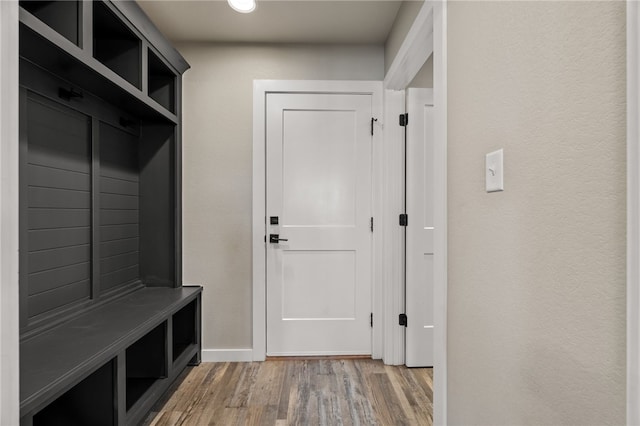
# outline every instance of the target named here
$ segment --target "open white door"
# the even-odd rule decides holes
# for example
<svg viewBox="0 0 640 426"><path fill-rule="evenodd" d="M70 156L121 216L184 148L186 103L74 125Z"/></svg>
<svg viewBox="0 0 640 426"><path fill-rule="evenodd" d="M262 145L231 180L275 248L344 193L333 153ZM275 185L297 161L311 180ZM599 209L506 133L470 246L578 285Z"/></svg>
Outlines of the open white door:
<svg viewBox="0 0 640 426"><path fill-rule="evenodd" d="M410 367L431 367L434 363L434 320L433 288L434 284L433 265L434 203L434 176L433 89L406 89L406 100L408 116L407 135L407 183L406 188L408 221L406 242L407 246L406 257L406 309L407 319L405 364Z"/></svg>
<svg viewBox="0 0 640 426"><path fill-rule="evenodd" d="M266 237L267 355L274 356L317 355L368 355L372 353L370 318L372 310L372 283L371 270L372 236L370 225L372 204L371 179L372 137L371 133L372 95L359 94L269 93L267 97L266 129L266 209L268 233Z"/></svg>

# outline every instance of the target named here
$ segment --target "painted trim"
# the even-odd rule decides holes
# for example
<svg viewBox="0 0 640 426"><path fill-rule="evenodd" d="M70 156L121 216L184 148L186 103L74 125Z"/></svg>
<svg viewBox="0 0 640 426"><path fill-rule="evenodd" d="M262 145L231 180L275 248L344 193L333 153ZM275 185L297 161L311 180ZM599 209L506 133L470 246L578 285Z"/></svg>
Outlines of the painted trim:
<svg viewBox="0 0 640 426"><path fill-rule="evenodd" d="M18 174L19 156L19 137L18 114L19 94L18 59L19 54L18 39L18 1L0 1L0 85L2 96L0 107L0 385L0 424L4 425L19 424L19 278L18 274L19 264L18 254L19 244L18 228L19 218Z"/></svg>
<svg viewBox="0 0 640 426"><path fill-rule="evenodd" d="M253 166L252 189L253 194L252 213L252 279L253 283L252 312L252 341L253 347L252 360L263 362L266 358L266 244L264 240L266 233L266 204L265 195L266 148L265 144L266 132L266 94L271 93L335 93L368 94L372 95L372 115L378 119L377 125L378 131L374 132L373 141L373 201L372 205L374 218L380 217L380 212L383 201L380 196L382 180L380 166L382 159L380 153L383 138L380 129L383 125L382 91L382 82L370 81L324 81L302 80L254 80L253 103ZM383 258L380 232L374 232L373 241L373 277L372 308L374 316L374 323L372 339L372 358L381 358L383 353L382 327L377 327L377 318L381 317L382 295L382 277L376 261Z"/></svg>
<svg viewBox="0 0 640 426"><path fill-rule="evenodd" d="M427 186L424 182L425 169L433 168L433 150L434 134L429 134L429 125L433 130L434 112L434 97L432 88L406 88L406 108L409 118L407 129L406 194L406 209L409 219L406 229L406 251L405 256L406 274L405 297L405 312L408 317L408 325L405 329L405 364L410 367L423 366L433 366L434 339L433 334L433 303L430 312L424 315L427 310L418 296L422 293L417 287L424 285L429 281L433 290L434 281L433 268L429 277L424 275L429 269L426 264L433 259L434 246L430 254L426 249L426 238L432 238L436 226L425 227L425 205L435 207L434 198L426 199L424 192ZM430 317L432 325L419 327ZM421 339L425 340L424 346L417 342ZM420 348L432 353L422 354ZM416 178L424 180L420 184ZM432 232L424 232L427 228Z"/></svg>
<svg viewBox="0 0 640 426"><path fill-rule="evenodd" d="M384 347L383 360L386 365L400 365L404 364L405 337L404 328L398 325L397 316L404 312L404 288L403 284L404 244L404 233L401 227L397 226L398 214L402 212L404 197L404 183L403 179L404 159L404 128L398 125L397 121L400 114L405 112L405 91L385 90L385 122L389 124L384 129L384 183L383 192L385 201L380 222L382 226L383 252L383 262L382 262L384 282L383 295L385 302L383 308L384 318L392 319L384 322Z"/></svg>
<svg viewBox="0 0 640 426"><path fill-rule="evenodd" d="M627 375L626 416L628 425L640 425L640 266L640 104L640 7L637 1L627 1Z"/></svg>
<svg viewBox="0 0 640 426"><path fill-rule="evenodd" d="M433 19L434 3L429 1L425 1L414 21L391 65L384 79L384 88L392 90L403 90L409 85L415 76L432 53L434 49Z"/></svg>
<svg viewBox="0 0 640 426"><path fill-rule="evenodd" d="M383 351L385 346L383 329L381 325L385 323L383 309L385 302L383 291L385 284L383 277L383 265L385 260L383 238L381 230L385 228L381 226L385 201L383 192L384 180L383 171L385 162L384 151L384 104L383 100L384 92L382 82L372 82L370 88L372 95L372 115L379 120L375 124L372 145L372 215L374 219L374 230L372 238L372 277L373 281L372 296L372 309L374 324L372 331L372 359L379 359L383 358Z"/></svg>
<svg viewBox="0 0 640 426"><path fill-rule="evenodd" d="M443 0L434 3L433 17L434 41L434 131L434 208L434 342L434 425L447 425L447 285L448 281L447 272L448 265L447 256L447 177L447 0Z"/></svg>
<svg viewBox="0 0 640 426"><path fill-rule="evenodd" d="M202 349L202 362L249 362L253 361L253 349Z"/></svg>
<svg viewBox="0 0 640 426"><path fill-rule="evenodd" d="M254 361L264 361L266 357L266 244L264 240L266 233L266 186L265 182L266 166L266 151L265 147L266 131L266 94L268 90L268 83L257 79L254 83L253 102L253 153L252 200L252 344Z"/></svg>

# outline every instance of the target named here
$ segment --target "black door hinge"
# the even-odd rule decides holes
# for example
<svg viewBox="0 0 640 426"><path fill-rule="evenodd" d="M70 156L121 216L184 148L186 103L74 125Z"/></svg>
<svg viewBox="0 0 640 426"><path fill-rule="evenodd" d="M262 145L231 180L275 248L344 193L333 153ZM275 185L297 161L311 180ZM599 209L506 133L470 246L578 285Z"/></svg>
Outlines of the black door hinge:
<svg viewBox="0 0 640 426"><path fill-rule="evenodd" d="M377 119L372 117L371 120L371 134L373 137L374 133L374 122L376 122L379 120Z"/></svg>
<svg viewBox="0 0 640 426"><path fill-rule="evenodd" d="M399 225L402 226L408 226L408 215L406 214L400 214L399 217Z"/></svg>
<svg viewBox="0 0 640 426"><path fill-rule="evenodd" d="M403 127L407 126L408 124L408 113L403 113L405 114L400 114L399 119L399 125Z"/></svg>
<svg viewBox="0 0 640 426"><path fill-rule="evenodd" d="M373 232L374 232L374 219L372 216L370 219L370 231Z"/></svg>
<svg viewBox="0 0 640 426"><path fill-rule="evenodd" d="M371 313L370 316L370 326L372 329L373 325L373 313Z"/></svg>
<svg viewBox="0 0 640 426"><path fill-rule="evenodd" d="M408 320L407 319L407 315L403 313L399 315L399 325L407 327Z"/></svg>

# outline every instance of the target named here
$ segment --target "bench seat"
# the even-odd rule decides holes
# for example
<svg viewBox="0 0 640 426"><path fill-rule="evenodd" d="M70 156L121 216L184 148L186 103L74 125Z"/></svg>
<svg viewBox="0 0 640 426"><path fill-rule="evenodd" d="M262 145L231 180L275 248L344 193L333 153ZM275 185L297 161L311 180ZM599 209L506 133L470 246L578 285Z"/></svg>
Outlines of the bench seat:
<svg viewBox="0 0 640 426"><path fill-rule="evenodd" d="M32 415L62 395L83 379L107 363L119 357L121 366L128 348L164 322L167 322L166 340L163 345L166 350L166 378L163 382L171 382L189 362L196 358L199 363L200 345L200 332L199 327L201 286L186 286L178 288L143 288L102 306L98 307L63 324L22 342L20 346L20 396L21 416ZM193 321L194 343L187 346L177 360L172 352L172 316L196 299L194 312L197 316ZM130 418L124 416L122 407L118 407L118 417L129 423ZM154 393L166 390L170 383L162 384ZM117 372L124 378L124 372Z"/></svg>

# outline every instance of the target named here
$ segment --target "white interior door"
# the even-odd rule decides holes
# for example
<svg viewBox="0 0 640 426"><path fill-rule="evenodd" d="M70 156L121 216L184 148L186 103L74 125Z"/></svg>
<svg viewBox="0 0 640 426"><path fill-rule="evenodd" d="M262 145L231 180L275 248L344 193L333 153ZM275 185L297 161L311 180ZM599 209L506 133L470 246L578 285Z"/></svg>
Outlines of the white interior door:
<svg viewBox="0 0 640 426"><path fill-rule="evenodd" d="M433 123L433 89L407 89L406 96L409 117L407 129L407 185L406 189L408 222L406 242L407 246L406 261L407 272L406 293L406 312L408 317L406 332L406 365L411 367L432 366L434 354L433 305L433 244L434 222L433 218L434 184L433 149L434 144Z"/></svg>
<svg viewBox="0 0 640 426"><path fill-rule="evenodd" d="M370 129L372 109L372 95L333 94L269 93L267 97L266 128L267 141L266 168L267 254L267 356L371 354L371 330L369 320L371 309L371 176L372 140ZM270 235L279 235L280 242L270 242Z"/></svg>

